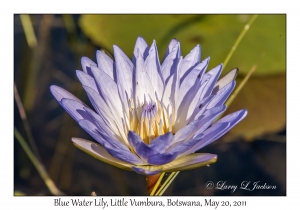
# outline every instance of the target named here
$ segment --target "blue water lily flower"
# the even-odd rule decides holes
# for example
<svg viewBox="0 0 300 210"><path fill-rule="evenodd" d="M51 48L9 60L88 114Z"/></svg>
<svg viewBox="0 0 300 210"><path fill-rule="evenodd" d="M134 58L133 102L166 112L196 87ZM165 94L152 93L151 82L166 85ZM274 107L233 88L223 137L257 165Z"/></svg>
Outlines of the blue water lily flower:
<svg viewBox="0 0 300 210"><path fill-rule="evenodd" d="M198 44L186 57L182 57L179 43L175 38L170 42L162 62L160 63L155 40L150 47L143 38L138 37L131 61L118 46L114 46L114 60L101 51L97 51L97 64L85 56L81 60L83 71L77 70L76 73L94 108L94 111L69 92L55 85L51 86L51 92L64 109L77 121L79 125L95 139L98 143L78 138L72 138L72 142L80 149L102 161L120 168L134 171L141 174L150 175L159 173L186 170L207 165L216 162L217 155L205 153L194 153L198 150L220 138L247 115L247 110L244 109L228 115L216 121L226 108L224 104L234 88L237 69L233 70L217 82L222 70L222 64L206 72L209 61L209 57L200 63L200 48Z"/></svg>

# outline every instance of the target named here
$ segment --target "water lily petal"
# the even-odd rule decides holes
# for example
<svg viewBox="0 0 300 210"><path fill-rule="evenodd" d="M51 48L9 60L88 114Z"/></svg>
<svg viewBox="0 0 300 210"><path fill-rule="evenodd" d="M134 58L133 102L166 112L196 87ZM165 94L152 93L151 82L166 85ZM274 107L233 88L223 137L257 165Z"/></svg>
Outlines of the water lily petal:
<svg viewBox="0 0 300 210"><path fill-rule="evenodd" d="M177 42L172 49L168 55L164 60L161 66L161 70L164 82L165 85L169 80L169 79L175 72L177 68L179 59L181 55L180 49L180 45L179 42Z"/></svg>
<svg viewBox="0 0 300 210"><path fill-rule="evenodd" d="M160 173L162 171L162 167L160 166L151 166L145 165L147 166L134 166L133 165L132 170L140 174L148 176L149 175L154 175Z"/></svg>
<svg viewBox="0 0 300 210"><path fill-rule="evenodd" d="M99 50L96 53L96 55L98 67L99 68L103 71L108 75L116 82L116 76L113 67L113 60L107 55L103 52Z"/></svg>
<svg viewBox="0 0 300 210"><path fill-rule="evenodd" d="M196 105L194 110L191 116L190 115L188 119L187 117L187 124L188 124L193 121L194 121L197 115L197 120L204 112L208 109L206 109L210 102L214 97L214 95L209 95L211 96L206 97L203 99L198 101L197 105Z"/></svg>
<svg viewBox="0 0 300 210"><path fill-rule="evenodd" d="M198 45L193 48L188 55L185 56L182 62L182 64L180 68L179 75L180 79L180 83L182 83L182 82L185 78L193 69L196 66L200 63L201 51L199 43Z"/></svg>
<svg viewBox="0 0 300 210"><path fill-rule="evenodd" d="M106 134L100 130L99 129L95 124L87 120L81 120L78 122L81 127L87 132L96 140L102 145L104 145L107 143L111 145L113 147L129 151L128 147L123 143L112 136L110 136L107 134Z"/></svg>
<svg viewBox="0 0 300 210"><path fill-rule="evenodd" d="M111 109L105 102L100 95L98 95L96 91L95 92L92 88L85 86L83 86L94 108L97 112L105 121L105 122L111 126L113 126L115 123L120 126L122 124L121 119L118 115L114 115L113 113L114 113Z"/></svg>
<svg viewBox="0 0 300 210"><path fill-rule="evenodd" d="M181 77L180 88L180 92L181 98L177 99L180 101L178 102L181 102L183 97L191 88L195 83L197 79L203 78L202 77L208 65L210 58L207 58L189 71L183 80Z"/></svg>
<svg viewBox="0 0 300 210"><path fill-rule="evenodd" d="M194 136L193 138L195 139L199 139L198 143L197 143L191 148L184 152L179 155L179 157L182 157L188 155L197 151L200 149L216 140L217 138L221 137L221 135L225 134L224 131L226 131L229 126L229 125L228 121L227 123L222 123L216 124L216 123L213 125L202 134L198 134L198 136Z"/></svg>
<svg viewBox="0 0 300 210"><path fill-rule="evenodd" d="M179 43L177 39L172 39L169 44L167 49L166 50L164 57L162 61L163 64L165 60L172 51L173 51L174 47L178 47L176 46L180 44ZM181 56L181 52L179 52L178 55L179 58Z"/></svg>
<svg viewBox="0 0 300 210"><path fill-rule="evenodd" d="M91 70L92 70L94 77L101 92L101 94L103 98L107 104L111 109L115 116L115 118L122 118L124 113L123 112L123 108L122 103L119 96L117 84L103 71L101 69L92 66Z"/></svg>
<svg viewBox="0 0 300 210"><path fill-rule="evenodd" d="M247 109L243 109L238 111L227 115L216 122L217 123L230 122L230 125L231 127L234 126L243 119L245 118L248 112Z"/></svg>
<svg viewBox="0 0 300 210"><path fill-rule="evenodd" d="M79 80L82 84L84 86L90 87L92 89L97 92L98 96L100 93L100 91L98 87L97 86L96 82L94 78L88 74L82 71L78 70L77 69L76 74Z"/></svg>
<svg viewBox="0 0 300 210"><path fill-rule="evenodd" d="M209 86L208 80L204 81L204 83L201 79L201 85L196 94L194 98L193 98L188 106L186 117L187 120L191 120L190 119L195 109L197 109L199 102L200 101L201 101L205 98L207 97L201 98L201 94L202 95L204 89L205 89L208 84Z"/></svg>
<svg viewBox="0 0 300 210"><path fill-rule="evenodd" d="M218 92L218 90L219 90L231 82L235 79L238 73L238 68L235 68L232 70L223 77L216 83L212 92L212 94L214 94Z"/></svg>
<svg viewBox="0 0 300 210"><path fill-rule="evenodd" d="M104 162L122 169L128 170L132 170L132 168L134 165L120 160L110 155L104 147L98 144L84 139L78 138L73 137L72 140L73 144L80 149L85 152L97 159L98 159Z"/></svg>
<svg viewBox="0 0 300 210"><path fill-rule="evenodd" d="M153 89L157 94L158 98L161 99L164 90L164 86L161 73L161 68L160 64L157 50L155 41L153 41L153 43L150 48L149 50L149 54L146 59L145 62L145 70L151 82Z"/></svg>
<svg viewBox="0 0 300 210"><path fill-rule="evenodd" d="M162 171L166 172L170 172L179 171L188 170L200 167L207 166L207 165L215 163L217 160L217 155L205 153L195 153L184 157L179 158L165 165L163 165L163 169Z"/></svg>
<svg viewBox="0 0 300 210"><path fill-rule="evenodd" d="M216 162L217 158L217 155L205 153L195 153L184 157L178 158L171 162L166 164L157 166L147 165L134 166L132 169L137 172L141 174L147 175L148 174L156 174L160 172L170 172L186 170L192 169L208 165Z"/></svg>
<svg viewBox="0 0 300 210"><path fill-rule="evenodd" d="M234 88L236 83L235 81L232 81L220 89L216 94L213 99L212 99L207 107L207 109L209 109L216 106L219 106L225 103L225 102L230 95Z"/></svg>
<svg viewBox="0 0 300 210"><path fill-rule="evenodd" d="M130 151L125 150L113 147L110 144L104 143L104 146L108 152L110 154L114 157L126 162L129 163L137 165L145 165L146 163L141 159L133 153Z"/></svg>
<svg viewBox="0 0 300 210"><path fill-rule="evenodd" d="M204 79L208 78L208 83L203 90L200 96L200 100L210 95L211 94L214 87L221 73L223 66L222 64L214 68L208 72L203 76L203 80L206 80Z"/></svg>
<svg viewBox="0 0 300 210"><path fill-rule="evenodd" d="M170 132L167 133L159 136L154 139L150 142L149 147L155 149L159 153L163 153L170 145L173 141L174 139L174 135Z"/></svg>
<svg viewBox="0 0 300 210"><path fill-rule="evenodd" d="M113 47L114 51L115 62L116 68L117 82L120 95L121 98L124 103L123 104L125 109L128 110L128 106L126 102L130 98L132 97L131 94L133 90L132 81L133 83L133 72L134 66L131 61L118 46L114 45Z"/></svg>
<svg viewBox="0 0 300 210"><path fill-rule="evenodd" d="M77 101L83 104L83 102L76 97L75 96L64 89L59 87L55 85L51 85L53 86L50 86L50 90L53 95L60 104L61 104L61 100L64 98L72 99Z"/></svg>
<svg viewBox="0 0 300 210"><path fill-rule="evenodd" d="M152 156L147 160L148 164L155 165L162 165L170 162L174 160L178 155L177 153L164 153L162 154L157 154Z"/></svg>
<svg viewBox="0 0 300 210"><path fill-rule="evenodd" d="M176 124L174 128L175 130L176 131L184 126L188 123L189 117L186 115L190 115L190 113L188 114L191 101L195 100L196 97L197 99L197 92L200 96L200 93L198 93L199 89L201 89L201 79L203 74L207 67L209 59L205 59L207 60L203 62L196 66L187 76L180 85L178 97L176 100L176 106L175 108L179 114L176 118Z"/></svg>
<svg viewBox="0 0 300 210"><path fill-rule="evenodd" d="M95 124L99 129L102 132L108 135L112 135L120 139L121 141L121 137L118 135L117 134L114 129L115 129L115 127L113 123L111 126L107 120L107 119L100 115L95 112L89 108L85 107L84 106L84 110L93 118Z"/></svg>
<svg viewBox="0 0 300 210"><path fill-rule="evenodd" d="M133 64L136 65L136 61L139 53L141 53L141 54L144 60L147 57L149 48L148 49L148 45L147 43L144 39L144 38L139 36L136 41L136 43L134 49L132 60Z"/></svg>
<svg viewBox="0 0 300 210"><path fill-rule="evenodd" d="M187 141L181 141L174 144L165 151L168 153L172 153L179 154L183 153L197 144L199 141L199 136L196 140L196 138L193 138Z"/></svg>
<svg viewBox="0 0 300 210"><path fill-rule="evenodd" d="M81 62L82 68L84 72L91 76L93 76L93 74L91 70L91 66L97 66L97 64L90 59L86 57L82 57Z"/></svg>
<svg viewBox="0 0 300 210"><path fill-rule="evenodd" d="M170 155L174 155L172 154L168 154L169 156L163 157L165 156L161 155L166 149L169 146L173 139L173 135L172 133L168 133L158 137L151 141L150 145L145 144L139 135L134 132L130 131L128 133L128 141L130 145L135 151L139 157L143 159L144 161L148 161L149 165L152 160L158 162L157 158L162 157L160 158L165 158L166 161L170 159ZM160 160L163 161L165 160ZM150 158L150 162L149 161Z"/></svg>
<svg viewBox="0 0 300 210"><path fill-rule="evenodd" d="M185 77L180 79L180 90L181 94L185 95L196 83L197 80L202 80L203 75L208 65L210 58L206 58L205 60L200 63L199 63L185 74ZM179 98L179 102L181 101L180 99L184 98L182 97L180 98Z"/></svg>
<svg viewBox="0 0 300 210"><path fill-rule="evenodd" d="M139 119L140 119L142 111L142 107L144 103L144 99L146 96L147 101L153 101L155 100L155 96L153 87L150 79L148 75L145 70L145 64L141 54L140 53L137 57L136 63L136 67L134 71L134 86L133 84L134 91L135 105L138 118Z"/></svg>
<svg viewBox="0 0 300 210"><path fill-rule="evenodd" d="M202 132L209 127L214 120L222 113L226 110L226 108L223 104L222 106L211 108L213 109L208 110L198 119L183 127L183 128L176 132L174 139L174 143L181 142L179 141L184 141L188 139L188 137L192 137L195 134L201 133Z"/></svg>
<svg viewBox="0 0 300 210"><path fill-rule="evenodd" d="M64 97L61 101L61 104L65 110L69 113L71 117L78 122L78 121L82 119L86 119L92 122L93 120L91 116L84 110L85 105L82 103L76 100L65 98Z"/></svg>
<svg viewBox="0 0 300 210"><path fill-rule="evenodd" d="M140 136L134 132L130 131L128 133L128 141L130 145L135 151L139 157L145 161L147 161L147 160L151 154L154 150L144 143Z"/></svg>

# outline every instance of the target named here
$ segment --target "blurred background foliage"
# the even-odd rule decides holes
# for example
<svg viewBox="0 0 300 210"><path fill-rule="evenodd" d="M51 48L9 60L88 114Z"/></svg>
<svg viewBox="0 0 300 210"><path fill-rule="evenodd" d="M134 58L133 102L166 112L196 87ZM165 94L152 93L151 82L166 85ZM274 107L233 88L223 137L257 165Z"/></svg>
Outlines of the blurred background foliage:
<svg viewBox="0 0 300 210"><path fill-rule="evenodd" d="M50 190L46 180L50 179L55 183L56 187L68 195L90 195L93 190L99 195L146 195L145 177L132 172L124 171L96 160L75 148L70 141L73 136L91 139L59 105L49 91L49 86L53 84L63 87L90 105L88 99L75 75L75 69L81 69L80 58L85 55L95 61L96 50L102 49L113 56L112 45L116 44L131 58L137 36L143 36L149 45L155 39L162 59L170 39L176 38L180 41L183 57L199 43L202 50L201 59L211 56L209 69L223 62L228 54L237 38L251 17L247 14L239 15L62 15L24 15L14 15L14 75L15 91L14 124L17 131L27 144L48 176L42 178L19 143L19 138L14 140L14 187L15 195L43 195L60 194ZM199 151L218 154L218 161L210 167L181 172L164 195L286 195L286 189L286 31L286 15L259 15L237 47L235 52L223 71L223 74L238 66L240 72L237 79L238 84L254 65L258 65L256 70L228 109L228 113L244 108L248 108L249 114L245 119L224 137ZM238 190L233 193L229 190L206 189L204 184L208 181L216 182L221 180L226 181L227 184L238 185L245 180L276 185L277 190L260 190L248 191Z"/></svg>

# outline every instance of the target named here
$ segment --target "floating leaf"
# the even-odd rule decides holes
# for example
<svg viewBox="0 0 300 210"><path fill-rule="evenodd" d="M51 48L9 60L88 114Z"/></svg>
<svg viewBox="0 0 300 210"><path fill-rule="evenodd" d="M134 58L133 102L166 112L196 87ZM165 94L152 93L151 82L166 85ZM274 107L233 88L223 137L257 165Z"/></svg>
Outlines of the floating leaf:
<svg viewBox="0 0 300 210"><path fill-rule="evenodd" d="M286 123L286 78L285 74L281 74L277 75L264 77L254 77L250 78L231 105L228 108L228 109L224 115L227 113L231 113L236 110L246 107L248 110L248 114L246 118L235 127L225 136L225 140L232 139L235 137L240 136L244 137L249 140L253 138L262 134L275 132L280 130L284 128Z"/></svg>
<svg viewBox="0 0 300 210"><path fill-rule="evenodd" d="M162 57L169 42L173 38L177 38L181 43L183 55L186 55L196 44L200 44L202 49L202 59L211 56L210 67L213 67L223 62L238 36L247 22L251 15L82 15L80 21L80 25L84 33L96 44L112 52L112 45L115 44L122 48L127 55L131 56L134 44L137 36L143 36L150 45L155 38L160 55ZM251 27L236 50L225 71L238 67L241 74L246 74L256 60L259 54L265 52L266 55L253 75L260 75L284 72L285 67L286 29L286 15L260 15Z"/></svg>

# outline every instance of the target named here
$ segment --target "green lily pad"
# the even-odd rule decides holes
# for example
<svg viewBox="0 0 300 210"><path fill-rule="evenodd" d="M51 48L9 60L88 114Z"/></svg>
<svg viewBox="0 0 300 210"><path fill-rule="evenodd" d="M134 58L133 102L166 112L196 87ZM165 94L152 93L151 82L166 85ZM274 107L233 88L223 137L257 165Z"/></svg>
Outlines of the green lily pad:
<svg viewBox="0 0 300 210"><path fill-rule="evenodd" d="M80 25L84 33L98 46L106 49L112 53L112 45L115 44L122 48L128 56L131 57L137 36L143 36L149 45L155 39L157 44L161 59L171 38L177 38L180 42L184 57L195 45L200 44L202 49L202 59L211 56L210 67L211 68L223 62L237 38L252 15L82 15L80 19ZM262 53L265 53L265 57L261 62L254 75L261 75L279 73L285 71L286 33L286 15L260 15L254 22L236 50L226 68L225 72L235 67L239 68L241 74L246 74Z"/></svg>
<svg viewBox="0 0 300 210"><path fill-rule="evenodd" d="M246 84L229 107L224 115L231 113L244 108L248 109L248 114L245 119L235 126L225 137L226 140L232 139L239 136L244 137L249 140L252 140L253 138L264 134L277 132L284 129L286 124L286 78L285 74L280 74L276 75L263 77L254 77L250 78Z"/></svg>

